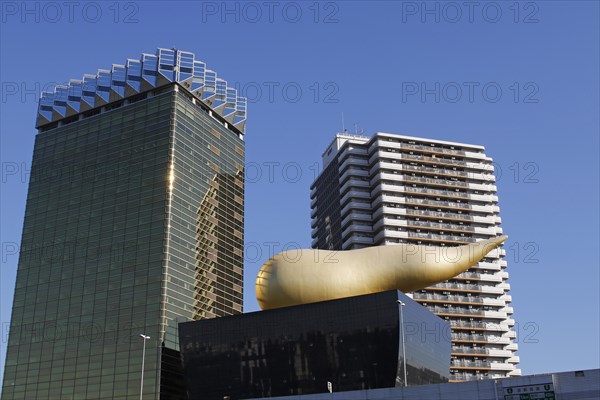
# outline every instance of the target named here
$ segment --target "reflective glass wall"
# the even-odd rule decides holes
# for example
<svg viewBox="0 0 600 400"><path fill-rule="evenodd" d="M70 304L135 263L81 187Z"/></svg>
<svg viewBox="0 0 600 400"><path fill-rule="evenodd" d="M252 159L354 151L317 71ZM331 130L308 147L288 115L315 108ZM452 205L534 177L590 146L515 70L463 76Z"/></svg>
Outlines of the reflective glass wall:
<svg viewBox="0 0 600 400"><path fill-rule="evenodd" d="M2 393L2 399L139 399L142 358L141 332L152 337L146 342L144 399L180 399L181 381L177 336L177 321L242 311L241 288L243 236L243 142L238 134L210 115L208 110L181 93L183 89L172 84L149 95L140 95L71 117L52 129L43 126L36 137L25 217ZM207 263L200 261L205 236L214 244L207 256L218 265L228 265L227 271L215 268L203 275ZM215 207L207 212L207 201Z"/></svg>

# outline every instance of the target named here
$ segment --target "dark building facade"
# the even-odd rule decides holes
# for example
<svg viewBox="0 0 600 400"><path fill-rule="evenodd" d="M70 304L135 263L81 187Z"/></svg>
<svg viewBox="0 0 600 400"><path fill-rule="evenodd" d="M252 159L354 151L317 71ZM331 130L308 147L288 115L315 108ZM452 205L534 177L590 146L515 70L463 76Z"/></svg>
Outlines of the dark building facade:
<svg viewBox="0 0 600 400"><path fill-rule="evenodd" d="M177 327L180 321L242 313L244 186L244 134L245 102L190 53L160 48L156 55L143 54L141 61L128 60L127 66L113 65L112 71L102 71L41 97L33 159L2 391L2 399L140 399L143 342L139 334L146 334L143 399L182 399L182 380Z"/></svg>
<svg viewBox="0 0 600 400"><path fill-rule="evenodd" d="M179 329L180 344L186 388L190 400L213 400L255 398L327 392L327 382L331 382L334 391L360 390L404 385L400 312L397 300L404 302L403 312L408 385L417 385L447 382L449 377L450 345L450 326L400 292L392 291L374 294L206 320L181 323Z"/></svg>

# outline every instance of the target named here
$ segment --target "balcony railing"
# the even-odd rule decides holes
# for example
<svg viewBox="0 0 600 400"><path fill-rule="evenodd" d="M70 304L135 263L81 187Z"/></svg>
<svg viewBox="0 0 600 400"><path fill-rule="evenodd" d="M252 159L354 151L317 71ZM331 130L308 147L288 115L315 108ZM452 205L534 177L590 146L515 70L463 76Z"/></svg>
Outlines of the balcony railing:
<svg viewBox="0 0 600 400"><path fill-rule="evenodd" d="M408 226L416 226L430 228L440 229L455 230L469 232L475 232L475 229L473 227L457 225L453 224L439 223L419 221L414 221L410 220L412 221L407 221Z"/></svg>
<svg viewBox="0 0 600 400"><path fill-rule="evenodd" d="M428 294L422 293L413 293L413 299L418 300L427 300L442 301L453 302L468 303L483 304L484 302L483 298L477 297L466 296L450 295Z"/></svg>
<svg viewBox="0 0 600 400"><path fill-rule="evenodd" d="M402 175L405 182L419 183L450 186L464 187L468 187L468 184L466 182L449 180L418 177L407 175Z"/></svg>
<svg viewBox="0 0 600 400"><path fill-rule="evenodd" d="M436 307L428 307L428 309L434 313L439 314L456 314L467 315L484 316L484 312L481 310L464 308L452 307L440 307L434 306Z"/></svg>
<svg viewBox="0 0 600 400"><path fill-rule="evenodd" d="M409 215L416 215L436 217L443 218L460 219L464 220L473 221L473 217L468 215L455 213L439 212L428 211L422 210L418 210L406 209L406 213Z"/></svg>
<svg viewBox="0 0 600 400"><path fill-rule="evenodd" d="M386 141L380 139L377 143L376 147L372 147L369 149L371 153L375 149L383 152L385 148L389 148L390 145L395 149L399 148L401 149L422 151L438 153L461 156L465 156L466 153L462 150L450 149L434 146L429 146L413 144L406 143L392 142Z"/></svg>
<svg viewBox="0 0 600 400"><path fill-rule="evenodd" d="M459 373L455 373L451 375L451 381L455 380L456 381L475 381L479 380L484 379L481 375L469 374Z"/></svg>
<svg viewBox="0 0 600 400"><path fill-rule="evenodd" d="M407 192L427 194L444 196L449 197L470 198L468 193L452 191L432 189L421 188L408 186L405 186L405 191Z"/></svg>
<svg viewBox="0 0 600 400"><path fill-rule="evenodd" d="M462 243L467 243L476 242L476 239L468 237L459 237L447 235L431 234L416 232L410 232L409 230L408 235L410 237L428 239L446 241Z"/></svg>
<svg viewBox="0 0 600 400"><path fill-rule="evenodd" d="M478 334L472 334L460 333L452 332L452 340L455 341L463 341L484 342L488 342L488 337L484 335Z"/></svg>
<svg viewBox="0 0 600 400"><path fill-rule="evenodd" d="M461 346L459 347L453 347L451 351L452 353L459 354L464 354L483 355L487 355L491 352L487 349L479 347L474 348L470 347Z"/></svg>
<svg viewBox="0 0 600 400"><path fill-rule="evenodd" d="M424 172L450 176L462 177L467 178L469 173L461 171L456 171L444 169L433 168L421 166L416 166L408 164L403 164L402 167L403 170L419 172Z"/></svg>
<svg viewBox="0 0 600 400"><path fill-rule="evenodd" d="M456 360L452 360L451 366L454 367L458 367L479 368L484 368L488 369L492 367L491 366L489 362L479 361Z"/></svg>
<svg viewBox="0 0 600 400"><path fill-rule="evenodd" d="M461 209L471 209L471 205L464 203L459 203L443 201L434 200L420 199L408 197L405 202L407 204L421 204L428 205L445 207Z"/></svg>
<svg viewBox="0 0 600 400"><path fill-rule="evenodd" d="M482 322L470 321L464 321L450 320L450 323L451 327L463 328L486 329L487 329L487 324Z"/></svg>
<svg viewBox="0 0 600 400"><path fill-rule="evenodd" d="M460 150L449 149L438 147L431 146L427 146L412 144L400 143L400 148L432 152L445 153L445 154L465 156L465 152Z"/></svg>
<svg viewBox="0 0 600 400"><path fill-rule="evenodd" d="M419 155L402 154L402 158L427 162L430 162L436 164L448 164L453 165L466 166L466 162L461 160L456 160L437 158Z"/></svg>
<svg viewBox="0 0 600 400"><path fill-rule="evenodd" d="M461 290L478 291L478 292L482 291L482 287L479 285L472 284L452 283L448 282L444 282L435 285L436 288L450 289Z"/></svg>

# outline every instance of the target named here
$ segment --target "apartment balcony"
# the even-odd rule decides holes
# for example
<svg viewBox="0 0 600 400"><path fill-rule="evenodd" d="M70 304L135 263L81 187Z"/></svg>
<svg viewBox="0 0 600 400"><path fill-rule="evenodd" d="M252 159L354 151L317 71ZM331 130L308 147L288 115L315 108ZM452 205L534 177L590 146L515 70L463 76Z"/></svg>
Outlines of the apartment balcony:
<svg viewBox="0 0 600 400"><path fill-rule="evenodd" d="M354 155L359 157L364 156L362 157L367 156L367 148L363 147L354 147L348 146L344 148L344 149L338 156L340 160L343 160L350 156Z"/></svg>
<svg viewBox="0 0 600 400"><path fill-rule="evenodd" d="M462 359L456 359L451 361L451 368L460 369L484 370L491 370L491 363L482 361L469 361Z"/></svg>
<svg viewBox="0 0 600 400"><path fill-rule="evenodd" d="M470 215L454 213L446 212L429 211L421 210L406 209L406 215L415 216L429 217L437 219L445 219L461 221L466 221L470 222L474 219Z"/></svg>
<svg viewBox="0 0 600 400"><path fill-rule="evenodd" d="M476 308L452 307L445 307L431 306L427 305L428 309L434 313L439 316L447 316L452 317L461 316L467 318L471 318L493 319L502 321L508 316L504 313L495 311L489 311Z"/></svg>
<svg viewBox="0 0 600 400"><path fill-rule="evenodd" d="M396 197L387 195L377 196L372 203L373 213L373 218L379 217L383 214L394 215L403 215L427 218L439 220L440 219L444 220L468 222L474 222L483 223L488 222L485 218L461 213L445 212L433 211L407 208L402 202L396 202ZM479 228L480 232L491 236L496 236L497 232L497 228L494 225L488 228ZM383 202L383 206L379 205ZM474 232L478 232L476 228Z"/></svg>
<svg viewBox="0 0 600 400"><path fill-rule="evenodd" d="M489 354L491 351L483 347L475 347L457 346L453 346L451 352L453 356L480 356L487 357Z"/></svg>
<svg viewBox="0 0 600 400"><path fill-rule="evenodd" d="M449 321L453 330L474 330L485 331L502 332L506 332L510 330L509 326L503 324L493 323L478 321L462 321L453 319Z"/></svg>
<svg viewBox="0 0 600 400"><path fill-rule="evenodd" d="M379 191L389 191L402 193L415 194L430 197L443 197L447 198L468 200L470 198L470 194L465 192L460 192L448 190L442 190L425 188L403 185L403 180L401 176L392 174L383 173L379 173L374 175L370 182L374 188L372 191L372 196L376 195ZM487 212L491 213L494 211L491 208L482 210L482 212Z"/></svg>
<svg viewBox="0 0 600 400"><path fill-rule="evenodd" d="M491 173L486 171L487 172L468 172L467 178L470 180L477 181L481 181L486 182L493 183L496 181L496 177Z"/></svg>
<svg viewBox="0 0 600 400"><path fill-rule="evenodd" d="M452 332L452 343L466 343L489 344L498 344L502 345L510 343L510 339L503 337L491 335L474 334L470 334L459 332Z"/></svg>
<svg viewBox="0 0 600 400"><path fill-rule="evenodd" d="M498 371L510 371L515 369L514 365L510 363L492 362L494 363L490 363L491 367L491 370Z"/></svg>
<svg viewBox="0 0 600 400"><path fill-rule="evenodd" d="M408 235L406 231L393 230L387 229L385 229L380 231L374 236L373 241L375 243L379 243L381 240L386 239L394 238L395 239L405 239L409 236Z"/></svg>
<svg viewBox="0 0 600 400"><path fill-rule="evenodd" d="M465 156L465 151L453 149L449 149L432 145L428 146L413 144L400 143L400 148L403 149L419 151L431 154L436 154L456 156Z"/></svg>
<svg viewBox="0 0 600 400"><path fill-rule="evenodd" d="M369 171L367 170L362 169L358 168L350 167L340 176L339 180L342 184L350 177L363 177L368 178L369 176Z"/></svg>
<svg viewBox="0 0 600 400"><path fill-rule="evenodd" d="M498 196L495 195L485 194L469 193L468 196L469 199L486 203L497 203L498 201ZM498 210L499 212L499 207Z"/></svg>
<svg viewBox="0 0 600 400"><path fill-rule="evenodd" d="M453 373L449 382L458 382L473 381L477 381L483 379L480 374L471 374L460 372L461 373L457 372Z"/></svg>
<svg viewBox="0 0 600 400"><path fill-rule="evenodd" d="M347 249L351 247L349 246L356 245L372 245L373 243L373 238L356 235L354 235L350 237L350 238L343 242L343 249Z"/></svg>
<svg viewBox="0 0 600 400"><path fill-rule="evenodd" d="M494 214L493 216L494 212L499 212L494 210L494 207L498 207L490 204L481 205L479 204L472 204L471 202L471 209L474 211L487 214L491 214L490 215L485 217L485 218L489 218L489 223L494 224L498 223L496 214L495 216Z"/></svg>
<svg viewBox="0 0 600 400"><path fill-rule="evenodd" d="M487 330L487 324L483 322L475 321L469 321L449 320L452 330L458 329L471 330Z"/></svg>
<svg viewBox="0 0 600 400"><path fill-rule="evenodd" d="M487 336L482 334L478 334L462 333L452 332L451 339L452 343L469 343L486 344L488 343Z"/></svg>
<svg viewBox="0 0 600 400"><path fill-rule="evenodd" d="M486 156L485 153L481 152L472 152L474 151L465 150L465 154L463 155L467 158L470 158L488 161L492 162L492 158ZM493 170L493 165L490 164L491 170L492 172Z"/></svg>
<svg viewBox="0 0 600 400"><path fill-rule="evenodd" d="M372 233L372 229L371 225L366 225L354 224L355 223L348 225L349 226L342 231L342 238L344 238L351 234L360 233Z"/></svg>
<svg viewBox="0 0 600 400"><path fill-rule="evenodd" d="M402 159L417 161L424 163L437 165L458 166L464 167L468 165L467 161L461 160L454 160L446 158L442 158L432 157L422 155L406 154L402 153ZM477 163L471 163L474 164L479 164Z"/></svg>
<svg viewBox="0 0 600 400"><path fill-rule="evenodd" d="M443 282L437 284L433 286L428 287L429 290L451 290L467 292L472 292L481 293L483 286L476 284L453 283L449 282Z"/></svg>
<svg viewBox="0 0 600 400"><path fill-rule="evenodd" d="M405 159L403 158L403 154L399 152L383 151L380 150L373 153L369 156L368 162L370 169L372 173L380 170L386 168L388 168L396 170L400 170L402 165L405 163Z"/></svg>
<svg viewBox="0 0 600 400"><path fill-rule="evenodd" d="M353 212L350 212L347 216L342 219L341 226L344 227L351 221L358 221L371 222L372 220L371 215L370 213L366 214Z"/></svg>
<svg viewBox="0 0 600 400"><path fill-rule="evenodd" d="M340 200L340 205L345 205L349 200L353 199L357 199L368 200L370 205L370 192L368 191L352 190L352 189L346 193Z"/></svg>
<svg viewBox="0 0 600 400"><path fill-rule="evenodd" d="M512 301L512 296L507 294L505 294L501 296L501 300L502 299L508 304L510 304Z"/></svg>
<svg viewBox="0 0 600 400"><path fill-rule="evenodd" d="M342 185L340 188L340 193L344 193L346 190L356 188L365 188L370 190L370 185L368 180L361 179L352 177L349 178L351 179L346 180Z"/></svg>
<svg viewBox="0 0 600 400"><path fill-rule="evenodd" d="M478 268L492 270L497 271L501 271L502 267L500 263L501 262L489 262L481 261L477 264Z"/></svg>
<svg viewBox="0 0 600 400"><path fill-rule="evenodd" d="M462 307L448 307L430 306L426 306L430 311L438 315L452 316L461 315L468 317L477 317L484 318L484 311L480 309L475 308L475 309L466 308Z"/></svg>
<svg viewBox="0 0 600 400"><path fill-rule="evenodd" d="M447 187L453 187L468 188L469 184L465 182L459 181L429 178L419 177L408 175L403 175L403 181L410 183L418 183L428 185Z"/></svg>
<svg viewBox="0 0 600 400"><path fill-rule="evenodd" d="M428 240L436 242L444 242L449 243L464 244L476 242L476 239L468 237L460 237L448 235L434 234L415 232L408 232L408 237Z"/></svg>
<svg viewBox="0 0 600 400"><path fill-rule="evenodd" d="M413 299L418 302L437 303L442 303L446 304L453 303L457 304L474 305L483 305L485 300L479 297L471 296L447 295L434 294L426 293L413 293Z"/></svg>
<svg viewBox="0 0 600 400"><path fill-rule="evenodd" d="M499 344L503 345L507 345L511 343L511 339L506 337L496 336L491 336L491 335L487 337L487 339L488 343Z"/></svg>
<svg viewBox="0 0 600 400"><path fill-rule="evenodd" d="M517 376L521 376L522 374L522 373L521 369L516 368L511 371L508 372L508 376L510 377Z"/></svg>
<svg viewBox="0 0 600 400"><path fill-rule="evenodd" d="M516 332L511 330L509 331L505 334L503 336L513 339L517 338L516 337Z"/></svg>
<svg viewBox="0 0 600 400"><path fill-rule="evenodd" d="M389 136L384 133L378 133L376 139L369 148L369 152L382 148L403 149L419 151L437 154L444 154L456 156L467 156L478 159L489 159L483 152L479 152L471 146L465 145L465 150L462 147L454 148L462 145L450 143L445 144L437 143L420 144L412 143L406 143L406 139L402 138L400 142L394 135ZM394 140L385 140L389 138ZM448 148L449 145L452 148Z"/></svg>
<svg viewBox="0 0 600 400"><path fill-rule="evenodd" d="M433 168L429 167L406 164L402 164L401 169L404 171L438 175L443 176L447 176L461 178L468 178L469 173L462 171L458 171L440 168Z"/></svg>
<svg viewBox="0 0 600 400"><path fill-rule="evenodd" d="M493 236L501 235L502 233L502 229L496 226L492 226L488 227L474 227L474 228L473 232L477 234Z"/></svg>
<svg viewBox="0 0 600 400"><path fill-rule="evenodd" d="M483 173L488 173L493 171L493 165L484 162L480 162L466 161L465 163L465 167L476 170Z"/></svg>
<svg viewBox="0 0 600 400"><path fill-rule="evenodd" d="M507 359L506 362L510 362L509 360L514 357L514 352L509 350L501 349L495 349L491 348L493 349L488 349L488 354L490 357L505 358Z"/></svg>
<svg viewBox="0 0 600 400"><path fill-rule="evenodd" d="M429 229L446 231L469 232L475 232L475 228L467 226L452 224L443 223L408 220L406 226L415 228L424 227Z"/></svg>
<svg viewBox="0 0 600 400"><path fill-rule="evenodd" d="M353 209L360 210L371 211L371 206L370 202L363 202L352 200L350 202L343 207L341 211L341 215L346 215L349 211Z"/></svg>
<svg viewBox="0 0 600 400"><path fill-rule="evenodd" d="M383 217L385 218L379 218L373 225L373 231L377 231L380 228L384 226L389 227L405 227L407 226L407 222L404 218L398 219L400 218L389 218Z"/></svg>
<svg viewBox="0 0 600 400"><path fill-rule="evenodd" d="M352 166L364 167L368 167L369 163L369 160L365 158L361 158L351 156L344 159L340 158L341 161L343 159L343 161L339 166L339 170L342 171L347 167Z"/></svg>
<svg viewBox="0 0 600 400"><path fill-rule="evenodd" d="M493 282L498 283L503 281L502 277L497 275L487 274L483 274L476 272L464 272L452 279L463 280L471 280L487 282Z"/></svg>
<svg viewBox="0 0 600 400"><path fill-rule="evenodd" d="M518 349L518 344L516 343L512 343L506 346L505 347L506 351L507 350L517 351Z"/></svg>
<svg viewBox="0 0 600 400"><path fill-rule="evenodd" d="M485 184L468 182L467 184L469 189L473 190L496 193L498 188L494 185L490 184Z"/></svg>
<svg viewBox="0 0 600 400"><path fill-rule="evenodd" d="M471 210L471 206L469 204L465 203L451 202L438 200L418 199L419 198L406 197L403 202L408 205L425 206L429 206L437 208L443 207L444 208L449 208L455 210Z"/></svg>
<svg viewBox="0 0 600 400"><path fill-rule="evenodd" d="M408 193L414 193L421 194L426 196L445 197L452 198L469 199L470 195L468 193L445 190L432 189L426 188L422 188L409 186L405 186L404 191Z"/></svg>

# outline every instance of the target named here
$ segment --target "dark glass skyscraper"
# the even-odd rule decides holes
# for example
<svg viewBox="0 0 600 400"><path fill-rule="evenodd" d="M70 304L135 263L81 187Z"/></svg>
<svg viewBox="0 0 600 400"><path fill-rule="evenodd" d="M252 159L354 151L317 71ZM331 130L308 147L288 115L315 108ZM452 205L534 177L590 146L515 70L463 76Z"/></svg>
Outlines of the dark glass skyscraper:
<svg viewBox="0 0 600 400"><path fill-rule="evenodd" d="M140 58L56 88L55 93L44 93L40 101L35 144L2 391L2 399L138 399L140 394L143 334L150 336L145 345L144 399L180 399L180 379L177 322L242 313L244 188L244 133L246 101L189 52L159 49L156 55L145 54Z"/></svg>

